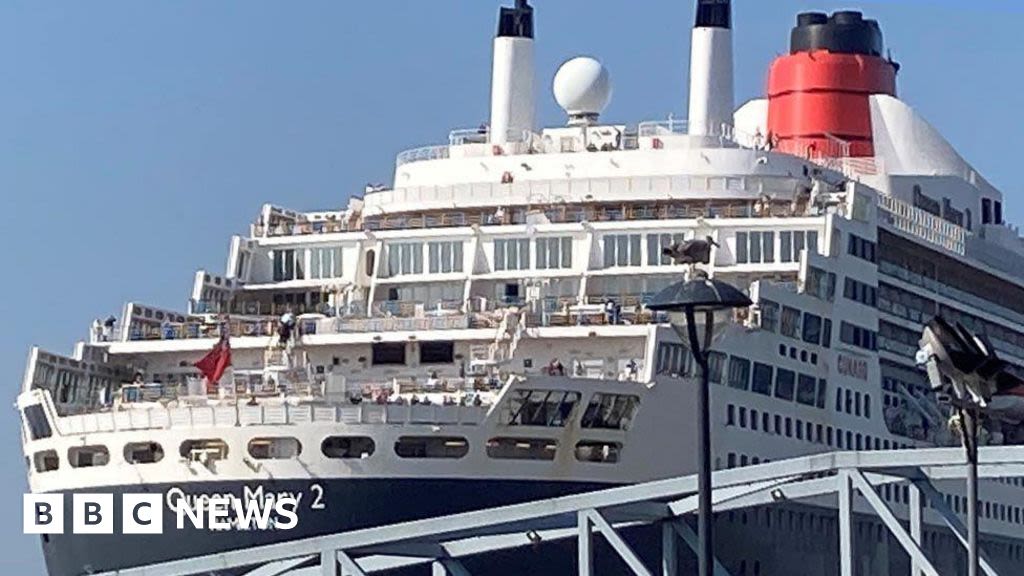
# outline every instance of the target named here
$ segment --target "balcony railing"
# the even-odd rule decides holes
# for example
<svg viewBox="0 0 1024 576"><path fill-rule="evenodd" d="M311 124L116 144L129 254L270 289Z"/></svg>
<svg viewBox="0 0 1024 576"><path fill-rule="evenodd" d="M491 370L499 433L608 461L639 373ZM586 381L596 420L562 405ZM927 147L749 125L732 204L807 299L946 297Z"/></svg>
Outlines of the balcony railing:
<svg viewBox="0 0 1024 576"><path fill-rule="evenodd" d="M362 403L355 405L328 406L308 404L292 405L287 404L203 406L168 408L163 406L139 407L117 411L83 414L57 418L57 427L62 435L76 435L99 432L188 428L231 428L239 426L288 425L301 424L350 425L401 425L422 424L477 425L484 421L489 407L485 406L462 405L384 404Z"/></svg>
<svg viewBox="0 0 1024 576"><path fill-rule="evenodd" d="M941 247L957 254L964 255L967 232L964 228L888 195L879 195L879 203L880 219L897 230L909 234L927 242Z"/></svg>

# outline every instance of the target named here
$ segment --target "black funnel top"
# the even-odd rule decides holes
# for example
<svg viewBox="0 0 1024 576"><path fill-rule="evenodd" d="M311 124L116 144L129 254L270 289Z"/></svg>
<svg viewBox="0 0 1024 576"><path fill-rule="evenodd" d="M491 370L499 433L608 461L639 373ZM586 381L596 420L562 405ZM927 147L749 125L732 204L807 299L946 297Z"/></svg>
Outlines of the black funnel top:
<svg viewBox="0 0 1024 576"><path fill-rule="evenodd" d="M502 7L500 11L498 30L497 37L509 37L534 38L533 8L529 5L528 0L516 0L516 6L513 8Z"/></svg>
<svg viewBox="0 0 1024 576"><path fill-rule="evenodd" d="M859 54L882 57L884 49L883 35L877 21L863 18L862 13L853 11L840 11L829 17L821 13L805 13L798 15L796 27L791 32L791 53L805 52L817 50L826 50L836 53Z"/></svg>
<svg viewBox="0 0 1024 576"><path fill-rule="evenodd" d="M731 0L698 0L695 27L702 28L720 28L731 29Z"/></svg>

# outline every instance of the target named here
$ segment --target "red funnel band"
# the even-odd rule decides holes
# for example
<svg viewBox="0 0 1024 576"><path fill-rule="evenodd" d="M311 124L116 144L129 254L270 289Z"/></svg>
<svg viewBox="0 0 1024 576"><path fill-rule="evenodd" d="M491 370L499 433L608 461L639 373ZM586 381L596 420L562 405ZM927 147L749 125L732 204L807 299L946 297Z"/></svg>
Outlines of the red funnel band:
<svg viewBox="0 0 1024 576"><path fill-rule="evenodd" d="M896 68L892 63L879 57L854 54L838 54L824 51L798 53L778 58L771 66L768 87L769 103L768 126L769 134L779 150L802 156L874 156L869 96L876 94L896 95ZM848 151L841 141L848 143Z"/></svg>

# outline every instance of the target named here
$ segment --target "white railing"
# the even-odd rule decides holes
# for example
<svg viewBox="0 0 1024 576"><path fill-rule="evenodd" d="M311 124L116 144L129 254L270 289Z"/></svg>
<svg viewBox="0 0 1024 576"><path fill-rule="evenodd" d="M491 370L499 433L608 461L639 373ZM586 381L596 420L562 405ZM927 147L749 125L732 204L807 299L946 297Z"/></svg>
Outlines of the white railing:
<svg viewBox="0 0 1024 576"><path fill-rule="evenodd" d="M922 240L941 247L961 255L965 255L965 245L967 233L965 229L941 218L888 195L879 195L879 216L881 221L891 226L896 230L910 234Z"/></svg>
<svg viewBox="0 0 1024 576"><path fill-rule="evenodd" d="M464 314L455 314L450 316L363 318L343 318L322 320L318 322L317 333L328 334L406 331L469 329L471 325L469 316Z"/></svg>
<svg viewBox="0 0 1024 576"><path fill-rule="evenodd" d="M377 404L364 402L360 404L335 406L271 404L251 406L246 404L222 406L200 406L169 408L163 407L139 408L109 412L84 414L57 418L57 428L62 436L131 430L175 429L184 428L232 428L238 426L327 424L360 425L393 424L430 424L479 425L484 419L490 407L467 405Z"/></svg>
<svg viewBox="0 0 1024 576"><path fill-rule="evenodd" d="M396 161L398 167L410 163L449 158L450 152L450 147L445 145L438 146L429 146L405 151L399 154Z"/></svg>
<svg viewBox="0 0 1024 576"><path fill-rule="evenodd" d="M422 147L402 152L397 157L397 166L416 162L452 158L452 148L467 145L487 144L493 141L489 127L459 129L449 132L448 145ZM526 153L543 154L587 151L582 147L569 150L560 145L552 145L546 142L542 135L531 131L509 130L504 141L506 146L497 146L471 155L493 155ZM641 122L637 126L637 130L626 129L617 149L637 149L636 137L665 137L673 135L684 135L688 133L689 124L687 120L670 119L666 120ZM727 141L738 141L738 135L733 126L726 124L712 129L709 136L721 138ZM510 144L518 145L509 149L505 147ZM753 142L753 137L747 137L746 141Z"/></svg>
<svg viewBox="0 0 1024 576"><path fill-rule="evenodd" d="M639 123L637 132L639 137L654 137L675 134L688 134L689 124L687 120L668 119L663 121L647 121Z"/></svg>
<svg viewBox="0 0 1024 576"><path fill-rule="evenodd" d="M492 142L491 132L489 127L473 129L460 129L454 130L449 133L449 146L457 146L473 144L486 144ZM535 134L527 130L508 130L505 136L505 142L512 143L521 143L530 142L534 139Z"/></svg>
<svg viewBox="0 0 1024 576"><path fill-rule="evenodd" d="M760 194L792 192L792 179L787 177L761 176L730 177L724 176L676 176L648 176L613 178L587 178L523 181L505 184L483 182L449 185L400 187L367 195L365 199L368 208L379 207L385 212L391 212L395 204L440 203L452 207L464 204L471 198L473 205L491 205L495 202L528 205L531 199L546 198L568 201L590 195L596 198L611 196L619 198L634 195L658 195L720 193L724 191L749 192Z"/></svg>

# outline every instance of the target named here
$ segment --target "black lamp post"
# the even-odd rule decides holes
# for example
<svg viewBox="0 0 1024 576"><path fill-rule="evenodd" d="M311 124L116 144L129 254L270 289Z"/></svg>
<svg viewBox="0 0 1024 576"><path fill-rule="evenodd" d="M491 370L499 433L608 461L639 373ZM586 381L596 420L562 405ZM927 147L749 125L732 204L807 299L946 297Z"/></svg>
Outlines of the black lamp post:
<svg viewBox="0 0 1024 576"><path fill-rule="evenodd" d="M713 335L716 312L731 309L749 307L753 302L738 289L724 282L703 278L680 282L672 285L656 295L647 307L655 311L665 311L669 313L672 326L683 342L687 341L700 372L701 381L699 389L697 409L698 433L697 439L698 447L698 563L700 576L712 576L714 559L712 525L712 513L710 403L708 364L708 354ZM699 313L703 315L704 335L703 344L698 336L697 317Z"/></svg>

